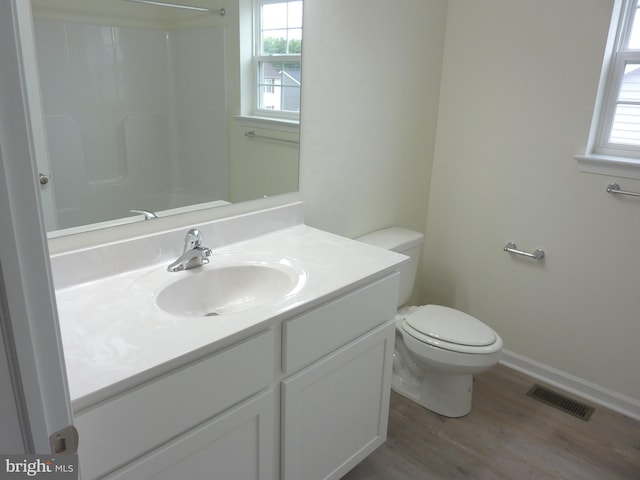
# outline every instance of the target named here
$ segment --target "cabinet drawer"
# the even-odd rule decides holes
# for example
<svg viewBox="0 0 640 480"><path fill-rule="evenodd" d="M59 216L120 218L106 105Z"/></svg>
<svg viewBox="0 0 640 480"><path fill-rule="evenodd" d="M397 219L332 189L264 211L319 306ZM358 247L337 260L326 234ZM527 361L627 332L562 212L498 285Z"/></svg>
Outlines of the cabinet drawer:
<svg viewBox="0 0 640 480"><path fill-rule="evenodd" d="M399 285L399 274L395 273L289 321L283 324L283 369L287 375L309 364L393 317L396 311Z"/></svg>
<svg viewBox="0 0 640 480"><path fill-rule="evenodd" d="M79 413L74 419L80 438L79 456L82 475L85 480L98 478L211 417L266 387L274 381L276 364L275 335L273 331L268 331L163 376L96 406Z"/></svg>

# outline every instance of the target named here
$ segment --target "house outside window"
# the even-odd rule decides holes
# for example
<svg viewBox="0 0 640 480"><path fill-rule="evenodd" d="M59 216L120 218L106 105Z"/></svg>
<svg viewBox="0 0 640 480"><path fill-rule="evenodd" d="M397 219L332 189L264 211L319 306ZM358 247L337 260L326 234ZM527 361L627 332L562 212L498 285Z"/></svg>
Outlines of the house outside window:
<svg viewBox="0 0 640 480"><path fill-rule="evenodd" d="M255 115L298 120L300 110L301 66L302 32L302 1L256 0L255 4L255 47L254 62L257 81L257 89L255 111Z"/></svg>

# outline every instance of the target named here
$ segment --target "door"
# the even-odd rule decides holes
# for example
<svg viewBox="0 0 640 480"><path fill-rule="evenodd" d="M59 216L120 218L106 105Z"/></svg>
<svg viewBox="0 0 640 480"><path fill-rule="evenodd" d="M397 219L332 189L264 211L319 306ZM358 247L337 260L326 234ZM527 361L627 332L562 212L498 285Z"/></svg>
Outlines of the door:
<svg viewBox="0 0 640 480"><path fill-rule="evenodd" d="M395 336L395 323L390 321L286 379L282 383L282 480L331 480L340 478L385 441L387 432L392 358Z"/></svg>
<svg viewBox="0 0 640 480"><path fill-rule="evenodd" d="M49 258L42 210L40 206L33 130L30 120L33 114L26 101L26 85L25 76L29 73L23 61L22 48L28 49L31 44L22 42L16 26L30 22L30 3L22 0L7 0L0 3L0 264L4 294L4 313L0 318L7 348L7 362L11 380L4 379L3 391L14 391L22 433L23 452L44 454L51 453L50 435L70 425L72 417L50 270Z"/></svg>

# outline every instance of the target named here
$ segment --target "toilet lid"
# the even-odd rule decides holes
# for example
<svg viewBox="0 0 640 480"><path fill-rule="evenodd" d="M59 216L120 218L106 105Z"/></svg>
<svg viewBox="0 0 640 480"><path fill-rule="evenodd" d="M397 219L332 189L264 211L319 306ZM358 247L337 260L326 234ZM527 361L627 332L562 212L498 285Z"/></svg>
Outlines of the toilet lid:
<svg viewBox="0 0 640 480"><path fill-rule="evenodd" d="M428 305L419 308L405 318L406 323L411 327L424 335L449 343L460 345L479 347L493 344L497 338L495 332L485 324L473 317L460 311L442 306Z"/></svg>

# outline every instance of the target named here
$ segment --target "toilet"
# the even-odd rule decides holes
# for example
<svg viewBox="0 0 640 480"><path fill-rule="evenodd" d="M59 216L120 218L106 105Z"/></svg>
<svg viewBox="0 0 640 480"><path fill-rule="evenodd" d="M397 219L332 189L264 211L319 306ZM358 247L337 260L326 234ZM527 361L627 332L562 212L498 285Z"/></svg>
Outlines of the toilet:
<svg viewBox="0 0 640 480"><path fill-rule="evenodd" d="M398 304L400 308L396 316L396 335L393 362L392 390L438 414L449 417L461 417L471 412L473 375L488 370L499 361L504 343L496 332L476 318L457 310L440 305L404 306L412 292L424 240L423 234L398 227L393 227L368 234L356 239L364 243L407 255L410 259L400 267L400 290Z"/></svg>

